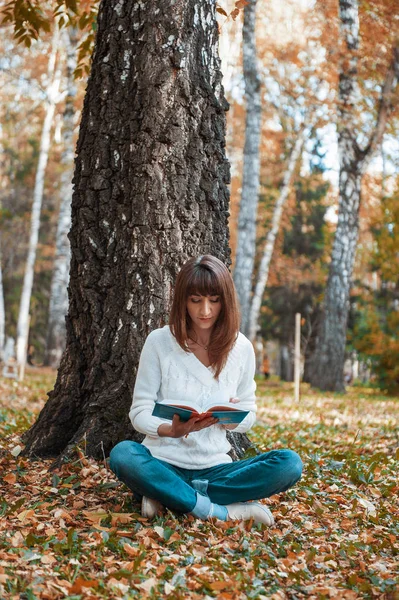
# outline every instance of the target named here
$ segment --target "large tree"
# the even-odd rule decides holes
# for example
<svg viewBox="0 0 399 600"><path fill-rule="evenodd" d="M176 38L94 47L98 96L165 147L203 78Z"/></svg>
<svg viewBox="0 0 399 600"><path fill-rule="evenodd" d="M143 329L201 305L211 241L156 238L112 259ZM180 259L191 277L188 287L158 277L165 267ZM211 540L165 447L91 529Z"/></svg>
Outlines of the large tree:
<svg viewBox="0 0 399 600"><path fill-rule="evenodd" d="M350 290L359 230L359 212L362 178L376 149L380 146L392 101L392 93L397 80L399 65L399 49L395 46L392 50L392 58L387 71L385 79L382 83L375 124L367 140L364 134L365 125L361 121L358 109L360 94L360 84L358 70L360 37L358 0L339 0L340 31L344 46L339 75L338 96L338 120L337 124L339 157L339 200L338 221L333 246L328 279L324 301L324 313L320 326L318 341L310 367L310 380L312 385L324 390L344 391L343 372Z"/></svg>
<svg viewBox="0 0 399 600"><path fill-rule="evenodd" d="M55 387L37 421L25 435L26 451L29 455L54 456L67 453L78 443L83 443L88 454L99 458L121 439L137 439L127 418L139 355L145 338L151 330L165 323L172 286L178 269L189 256L209 252L229 263L228 239L229 166L225 156L225 115L228 105L224 98L218 54L218 35L214 0L164 1L161 8L157 3L114 0L103 0L99 8L97 36L78 140L72 205L71 258L66 349L62 359Z"/></svg>

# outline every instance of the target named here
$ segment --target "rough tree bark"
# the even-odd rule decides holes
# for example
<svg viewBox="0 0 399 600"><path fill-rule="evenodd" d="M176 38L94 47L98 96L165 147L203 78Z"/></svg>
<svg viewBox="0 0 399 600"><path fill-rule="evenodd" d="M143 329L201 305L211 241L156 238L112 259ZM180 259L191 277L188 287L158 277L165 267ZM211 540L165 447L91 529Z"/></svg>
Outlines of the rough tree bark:
<svg viewBox="0 0 399 600"><path fill-rule="evenodd" d="M324 301L324 311L314 354L309 365L310 381L313 386L321 389L341 392L345 390L343 375L350 290L358 236L362 178L375 151L381 142L390 108L392 92L396 84L399 59L398 47L393 49L393 58L388 70L382 90L375 127L366 145L360 145L358 138L356 107L359 90L357 74L359 39L358 0L339 0L340 28L345 47L345 55L339 76L338 133L339 163L340 161L338 222L334 240L328 278Z"/></svg>
<svg viewBox="0 0 399 600"><path fill-rule="evenodd" d="M265 243L259 267L254 293L250 308L248 322L248 336L251 341L255 340L256 336L261 306L264 293L267 282L270 264L273 252L276 237L279 229L283 208L289 193L295 167L301 154L305 136L305 127L298 134L298 135L290 155L278 198L274 207L271 226L268 232Z"/></svg>
<svg viewBox="0 0 399 600"><path fill-rule="evenodd" d="M21 296L17 328L17 345L16 349L17 359L19 363L25 362L25 355L27 344L29 324L29 312L32 289L40 222L40 218L44 187L44 180L50 147L50 137L56 103L59 98L59 90L61 79L61 70L60 65L56 66L59 37L59 32L56 28L53 36L47 74L46 101L45 100L46 112L42 129L39 156L35 179L31 220L30 235L27 259Z"/></svg>
<svg viewBox="0 0 399 600"><path fill-rule="evenodd" d="M75 112L74 105L77 89L74 77L74 73L76 66L76 32L72 29L63 29L62 34L62 39L66 52L66 100L63 118L63 153L60 161L63 167L63 171L61 175L59 191L60 199L60 207L56 237L56 251L54 263L50 297L45 359L45 364L54 368L58 368L65 347L66 339L65 318L68 307L68 297L67 288L69 280L70 252L70 244L67 236L71 226L72 179L73 175Z"/></svg>
<svg viewBox="0 0 399 600"><path fill-rule="evenodd" d="M139 439L127 418L141 348L148 333L166 322L172 284L179 268L188 257L208 252L229 263L228 230L229 166L225 156L225 111L229 108L223 93L217 48L218 35L214 0L163 1L162 10L157 3L108 0L100 4L96 43L83 111L78 144L72 205L71 260L66 349L62 359L55 387L37 421L24 437L26 454L65 457L77 443L83 443L87 454L99 458L121 439Z"/></svg>
<svg viewBox="0 0 399 600"><path fill-rule="evenodd" d="M237 244L234 274L234 279L241 308L241 331L248 336L249 314L256 243L256 224L259 192L260 162L261 110L260 77L258 73L255 30L256 20L256 0L250 0L244 9L243 36L243 67L246 101L246 114L245 141L243 159L243 172L242 189L238 222Z"/></svg>

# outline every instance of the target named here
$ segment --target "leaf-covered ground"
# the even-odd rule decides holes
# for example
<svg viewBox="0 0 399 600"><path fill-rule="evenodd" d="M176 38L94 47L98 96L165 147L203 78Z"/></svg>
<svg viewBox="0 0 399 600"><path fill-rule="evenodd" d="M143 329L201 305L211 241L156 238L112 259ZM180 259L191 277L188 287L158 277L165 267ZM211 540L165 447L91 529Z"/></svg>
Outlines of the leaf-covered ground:
<svg viewBox="0 0 399 600"><path fill-rule="evenodd" d="M105 464L88 459L77 449L76 460L67 464L57 473L48 473L49 461L32 462L18 455L19 434L32 423L54 378L52 373L38 370L29 372L24 384L0 378L0 462L1 484L0 511L0 598L14 599L103 598L237 599L368 598L399 600L399 538L398 429L399 399L389 399L369 389L352 388L346 396L316 393L305 387L299 405L294 404L290 385L259 382L259 421L250 437L263 451L289 446L300 454L305 464L304 478L294 489L266 500L277 520L273 529L247 524L204 522L168 513L151 522L143 519L127 488L117 483Z"/></svg>

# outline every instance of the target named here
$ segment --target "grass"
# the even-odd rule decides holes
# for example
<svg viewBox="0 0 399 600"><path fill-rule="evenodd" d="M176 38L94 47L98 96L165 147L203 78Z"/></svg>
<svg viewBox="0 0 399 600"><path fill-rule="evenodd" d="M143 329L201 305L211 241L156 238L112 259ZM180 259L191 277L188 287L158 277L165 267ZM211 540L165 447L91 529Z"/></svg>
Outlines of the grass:
<svg viewBox="0 0 399 600"><path fill-rule="evenodd" d="M354 387L345 395L318 393L303 384L300 404L294 404L291 384L258 381L259 419L250 436L261 450L290 447L300 454L305 464L303 479L295 488L266 501L275 516L276 524L272 529L244 524L199 521L169 513L150 522L142 518L129 490L117 482L105 464L88 459L77 449L76 458L54 474L47 471L50 461L32 462L18 454L19 436L34 420L54 382L52 371L31 370L22 384L6 379L0 379L0 469L2 473L0 507L0 597L9 599L107 598L233 599L368 598L399 600L398 560L399 550L398 466L399 460L398 399L388 398L374 389Z"/></svg>

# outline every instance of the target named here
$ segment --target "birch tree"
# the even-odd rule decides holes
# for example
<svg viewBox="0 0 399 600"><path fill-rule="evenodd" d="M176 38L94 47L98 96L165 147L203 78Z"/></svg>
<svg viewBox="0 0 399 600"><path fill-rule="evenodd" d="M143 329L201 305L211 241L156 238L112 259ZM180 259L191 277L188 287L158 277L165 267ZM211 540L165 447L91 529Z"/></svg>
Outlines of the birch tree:
<svg viewBox="0 0 399 600"><path fill-rule="evenodd" d="M66 100L63 118L63 153L60 161L63 169L60 181L59 193L61 199L56 238L56 249L50 297L45 363L57 369L65 346L65 339L66 335L65 322L68 306L68 299L67 288L69 280L70 246L67 236L71 225L72 179L73 173L75 113L74 101L77 93L77 89L74 77L74 72L76 68L76 31L73 29L65 30L61 34L63 43L66 49Z"/></svg>
<svg viewBox="0 0 399 600"><path fill-rule="evenodd" d="M189 0L181 3L165 0L161 9L156 3L109 0L100 3L96 43L83 111L77 148L72 206L71 255L67 341L55 387L37 421L24 437L27 454L45 456L65 455L81 442L88 454L101 458L121 439L141 439L131 426L128 415L141 347L148 333L166 322L172 285L178 270L188 257L208 252L229 263L228 232L227 222L229 205L229 167L225 154L225 115L228 105L224 98L218 51L218 31L213 0Z"/></svg>
<svg viewBox="0 0 399 600"><path fill-rule="evenodd" d="M334 240L327 284L324 301L324 315L321 322L315 352L309 367L311 385L324 390L344 392L343 371L345 356L346 336L350 289L359 229L359 208L361 200L361 188L362 178L375 151L380 145L390 109L392 92L396 85L399 59L399 52L397 46L392 49L393 56L382 87L375 125L369 137L365 142L361 124L357 116L357 106L359 99L358 63L360 38L359 29L359 9L357 0L340 0L339 5L340 33L345 47L339 74L338 95L338 142L340 170L339 175L339 198L338 221Z"/></svg>
<svg viewBox="0 0 399 600"><path fill-rule="evenodd" d="M296 165L301 154L305 138L305 128L302 128L298 134L290 155L280 191L273 212L271 226L268 232L264 246L258 271L256 283L249 314L248 325L248 336L251 341L255 340L257 331L260 312L262 301L268 278L270 264L273 252L276 237L278 233L283 209L288 196Z"/></svg>
<svg viewBox="0 0 399 600"><path fill-rule="evenodd" d="M17 362L22 363L25 359L28 336L29 323L29 312L32 289L40 222L40 218L44 187L45 173L49 155L51 131L56 104L59 99L59 91L61 79L61 67L57 60L57 56L59 40L59 31L56 27L52 40L47 73L47 84L45 92L46 97L45 102L46 112L42 128L39 157L37 166L33 196L29 245L22 291L21 296L19 314L17 326Z"/></svg>
<svg viewBox="0 0 399 600"><path fill-rule="evenodd" d="M256 37L255 33L256 17L256 0L250 0L244 9L243 38L243 69L245 86L246 108L245 142L243 160L243 173L242 188L238 224L236 258L234 272L234 279L241 308L241 329L244 334L248 334L249 312L252 288L252 275L253 271L256 245L256 225L260 178L260 154L259 150L261 133L261 89L260 78L257 65Z"/></svg>

